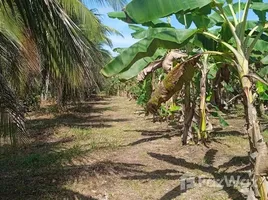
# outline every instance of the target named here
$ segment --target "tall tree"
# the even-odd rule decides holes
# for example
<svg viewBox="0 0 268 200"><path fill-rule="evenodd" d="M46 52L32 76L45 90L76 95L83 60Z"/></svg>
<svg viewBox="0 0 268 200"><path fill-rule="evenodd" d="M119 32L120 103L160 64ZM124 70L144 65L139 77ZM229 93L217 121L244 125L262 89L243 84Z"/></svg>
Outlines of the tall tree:
<svg viewBox="0 0 268 200"><path fill-rule="evenodd" d="M100 0L92 1L70 0L40 0L36 1L26 0L0 0L0 107L0 134L5 135L13 132L16 124L20 131L25 132L23 124L23 110L19 102L19 98L33 87L42 87L42 85L48 77L59 93L67 92L75 94L78 91L92 86L97 88L101 82L101 77L99 73L99 68L107 61L106 55L100 46L105 43L111 45L111 41L106 37L111 33L117 33L112 29L103 25L94 11L87 8L84 3L96 3L102 5L110 5L117 9L123 5L124 0Z"/></svg>

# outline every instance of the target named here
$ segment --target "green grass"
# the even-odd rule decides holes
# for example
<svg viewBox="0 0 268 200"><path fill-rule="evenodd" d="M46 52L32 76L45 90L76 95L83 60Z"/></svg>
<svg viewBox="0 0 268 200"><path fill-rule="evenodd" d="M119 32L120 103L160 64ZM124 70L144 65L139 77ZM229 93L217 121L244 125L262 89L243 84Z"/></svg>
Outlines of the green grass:
<svg viewBox="0 0 268 200"><path fill-rule="evenodd" d="M41 168L58 167L72 162L73 159L79 157L83 156L83 155L88 152L86 150L82 150L80 146L74 146L68 149L43 151L37 153L37 152L26 154L16 154L12 156L5 155L0 158L1 171L8 171L12 169L17 170L28 170Z"/></svg>
<svg viewBox="0 0 268 200"><path fill-rule="evenodd" d="M263 133L264 139L267 143L268 141L268 130L267 130Z"/></svg>
<svg viewBox="0 0 268 200"><path fill-rule="evenodd" d="M73 164L73 161L79 161L85 157L86 158L87 154L98 150L113 149L118 148L122 143L115 137L116 131L104 130L88 128L72 128L63 126L54 132L53 136L55 141L60 141L44 144L38 144L41 146L33 147L29 147L29 151L23 153L15 152L11 157L10 154L11 152L6 151L4 154L0 155L0 164L1 168L0 171L19 170L32 170L42 168L61 167L66 165Z"/></svg>

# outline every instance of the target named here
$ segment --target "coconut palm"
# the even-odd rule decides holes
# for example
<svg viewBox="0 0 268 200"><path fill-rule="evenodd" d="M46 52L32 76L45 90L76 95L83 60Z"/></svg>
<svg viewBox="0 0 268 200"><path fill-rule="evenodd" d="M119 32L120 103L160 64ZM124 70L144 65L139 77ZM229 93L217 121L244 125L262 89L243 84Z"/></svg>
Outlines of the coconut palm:
<svg viewBox="0 0 268 200"><path fill-rule="evenodd" d="M125 2L124 0L99 0L93 1L71 0L45 0L35 1L27 0L23 1L19 0L0 0L0 107L0 136L9 134L16 129L25 132L23 121L23 109L19 102L19 98L23 98L34 89L40 92L48 77L50 81L60 100L64 93L77 95L78 91L90 87L99 87L102 81L101 77L99 74L99 69L107 59L107 55L101 49L102 44L112 45L107 36L116 31L103 25L94 11L86 8L85 3L89 5L93 3L103 5L110 5L117 9L121 7ZM16 142L14 136L12 142Z"/></svg>

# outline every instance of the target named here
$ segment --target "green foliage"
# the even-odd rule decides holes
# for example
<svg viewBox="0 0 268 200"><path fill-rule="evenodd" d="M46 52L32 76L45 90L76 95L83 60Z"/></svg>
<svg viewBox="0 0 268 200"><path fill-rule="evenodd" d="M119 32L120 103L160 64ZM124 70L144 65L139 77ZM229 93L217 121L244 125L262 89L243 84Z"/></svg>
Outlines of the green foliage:
<svg viewBox="0 0 268 200"><path fill-rule="evenodd" d="M137 104L140 105L145 106L150 99L152 92L152 75L150 75L143 81L144 82L139 85L141 85L139 94L138 95Z"/></svg>
<svg viewBox="0 0 268 200"><path fill-rule="evenodd" d="M169 108L170 112L173 113L177 112L183 109L182 108L182 107L174 104L172 104Z"/></svg>
<svg viewBox="0 0 268 200"><path fill-rule="evenodd" d="M177 13L190 12L196 9L199 9L211 3L213 1L209 0L186 0L166 0L164 1L160 0L156 0L152 3L151 1L136 0L132 0L126 7L126 11L127 15L137 23L141 23L140 24L158 19L163 17L166 16ZM142 10L146 8L150 8L151 9L147 9L147 13Z"/></svg>
<svg viewBox="0 0 268 200"><path fill-rule="evenodd" d="M150 57L154 55L156 50L161 47L165 49L173 49L179 48L186 44L193 36L198 30L177 30L173 28L155 28L151 30L151 35L139 41L127 49L126 49L119 55L106 65L101 71L105 76L110 77L118 74L122 72L126 72L136 62L142 58L146 57Z"/></svg>
<svg viewBox="0 0 268 200"><path fill-rule="evenodd" d="M121 83L119 79L116 77L111 78L109 81L108 81L104 87L104 90L107 95L117 95L119 87L121 87L119 86L124 84L125 83Z"/></svg>
<svg viewBox="0 0 268 200"><path fill-rule="evenodd" d="M257 93L258 93L260 100L264 101L264 100L268 101L268 85L265 84L259 81L257 81L256 85L257 89Z"/></svg>
<svg viewBox="0 0 268 200"><path fill-rule="evenodd" d="M104 44L112 45L107 35L115 33L118 34L115 30L103 25L93 10L88 10L83 1L75 0L45 0L35 1L27 0L23 1L17 0L0 0L0 77L1 75L0 88L6 88L0 91L1 112L8 112L10 116L8 118L14 123L20 126L19 129L23 129L23 120L22 109L16 109L21 106L17 103L19 98L27 104L36 107L40 99L41 92L47 79L49 80L49 92L57 98L59 103L63 103L66 100L80 98L92 88L98 90L102 87L104 80L99 72L101 67L111 56L100 47ZM121 7L127 1L123 0L102 0L97 2Z"/></svg>
<svg viewBox="0 0 268 200"><path fill-rule="evenodd" d="M209 112L212 116L217 118L219 121L221 125L222 126L227 127L225 126L229 126L228 122L224 119L220 113L219 108L218 108L215 106L213 106L215 110L216 111L211 111Z"/></svg>
<svg viewBox="0 0 268 200"><path fill-rule="evenodd" d="M118 75L119 79L124 80L128 80L138 75L140 71L141 71L152 62L156 60L158 58L162 57L166 54L167 50L165 49L157 49L155 53L150 57L145 57L141 59L136 62L128 69L124 71L119 74Z"/></svg>

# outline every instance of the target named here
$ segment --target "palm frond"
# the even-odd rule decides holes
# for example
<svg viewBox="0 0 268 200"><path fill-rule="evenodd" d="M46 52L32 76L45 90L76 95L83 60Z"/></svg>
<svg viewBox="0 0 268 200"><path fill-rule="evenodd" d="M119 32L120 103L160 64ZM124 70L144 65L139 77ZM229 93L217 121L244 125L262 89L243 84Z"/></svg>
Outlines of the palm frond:
<svg viewBox="0 0 268 200"><path fill-rule="evenodd" d="M24 119L22 106L18 103L17 99L13 92L9 87L7 82L2 75L1 73L0 75L0 135L1 137L5 137L8 135L12 144L16 144L18 140L18 137L21 137L26 135L26 130L24 124ZM20 133L24 133L21 135L16 134L17 129L18 129Z"/></svg>
<svg viewBox="0 0 268 200"><path fill-rule="evenodd" d="M107 36L112 33L116 33L116 31L103 25L97 15L93 10L88 10L84 4L84 1L74 0L42 0L38 1L26 0L0 0L0 72L1 78L0 87L2 88L0 95L0 108L2 127L12 127L17 123L19 131L24 132L23 120L23 116L18 99L24 99L27 94L31 92L30 89L43 82L41 76L43 76L43 80L49 75L55 93L59 87L66 94L72 96L78 95L89 88L93 87L100 88L104 80L99 72L103 64L110 55L102 51L100 44L107 44L112 45ZM122 6L122 1L96 1L95 3L106 5L113 3L113 5ZM3 132L9 133L6 128Z"/></svg>

